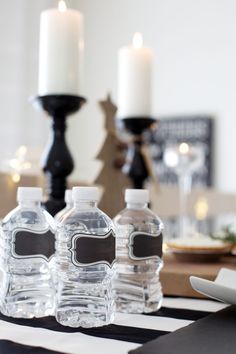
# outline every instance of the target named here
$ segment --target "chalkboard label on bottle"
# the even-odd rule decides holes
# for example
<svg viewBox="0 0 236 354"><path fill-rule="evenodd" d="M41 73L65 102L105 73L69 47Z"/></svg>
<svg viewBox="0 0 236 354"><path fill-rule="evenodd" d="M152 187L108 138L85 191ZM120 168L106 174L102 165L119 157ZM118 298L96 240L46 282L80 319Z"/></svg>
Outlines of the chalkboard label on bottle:
<svg viewBox="0 0 236 354"><path fill-rule="evenodd" d="M146 260L156 258L161 258L162 256L162 234L152 234L144 232L137 231L132 233L131 234L129 238L129 257L134 260Z"/></svg>
<svg viewBox="0 0 236 354"><path fill-rule="evenodd" d="M111 268L115 260L115 236L113 230L110 230L107 234L103 235L99 235L80 233L75 233L72 238L70 251L72 255L72 263L76 266L86 266L105 263Z"/></svg>
<svg viewBox="0 0 236 354"><path fill-rule="evenodd" d="M18 259L35 258L42 258L47 261L51 259L55 252L55 234L49 229L41 231L31 231L27 229L19 228L14 231L13 236L12 249L12 253L13 257Z"/></svg>

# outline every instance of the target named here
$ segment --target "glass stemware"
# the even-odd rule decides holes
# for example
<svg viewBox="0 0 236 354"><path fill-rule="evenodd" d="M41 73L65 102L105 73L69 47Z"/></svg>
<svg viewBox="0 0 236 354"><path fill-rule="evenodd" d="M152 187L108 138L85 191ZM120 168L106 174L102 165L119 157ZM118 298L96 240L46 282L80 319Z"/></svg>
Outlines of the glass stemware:
<svg viewBox="0 0 236 354"><path fill-rule="evenodd" d="M178 178L179 194L179 236L182 237L186 236L190 233L190 229L187 206L187 198L192 188L192 176L194 172L198 170L201 166L203 162L203 152L200 146L195 145L191 145L185 142L180 143L172 144L167 145L164 151L163 159L166 166L170 169L176 174Z"/></svg>

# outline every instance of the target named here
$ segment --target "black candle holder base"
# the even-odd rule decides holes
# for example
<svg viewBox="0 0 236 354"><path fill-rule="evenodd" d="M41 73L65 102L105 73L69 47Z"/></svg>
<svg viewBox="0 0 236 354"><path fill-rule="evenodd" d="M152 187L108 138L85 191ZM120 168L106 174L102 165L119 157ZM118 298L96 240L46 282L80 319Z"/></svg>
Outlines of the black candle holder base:
<svg viewBox="0 0 236 354"><path fill-rule="evenodd" d="M149 174L143 154L142 155L143 135L144 131L150 128L156 121L155 119L147 117L135 117L133 118L125 118L122 120L124 126L126 130L130 132L133 137L133 141L129 145L127 155L126 162L123 168L124 173L126 173L132 181L134 189L143 189L145 180L148 178Z"/></svg>
<svg viewBox="0 0 236 354"><path fill-rule="evenodd" d="M48 199L45 203L46 210L53 216L65 207L64 197L67 184L66 180L70 173L73 171L74 165L73 159L67 146L65 137L66 125L66 120L67 116L79 110L86 101L84 97L69 95L47 95L43 96L38 96L31 98L31 101L36 108L39 108L47 113L52 119L52 131L51 138L45 151L41 162L43 170L47 178L48 190Z"/></svg>

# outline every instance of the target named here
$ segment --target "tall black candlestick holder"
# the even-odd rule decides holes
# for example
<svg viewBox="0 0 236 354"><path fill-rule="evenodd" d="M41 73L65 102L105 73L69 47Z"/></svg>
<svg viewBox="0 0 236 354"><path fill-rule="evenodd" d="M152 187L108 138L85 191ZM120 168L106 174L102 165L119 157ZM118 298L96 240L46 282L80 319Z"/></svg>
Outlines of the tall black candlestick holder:
<svg viewBox="0 0 236 354"><path fill-rule="evenodd" d="M71 154L67 146L65 137L66 125L66 120L67 116L79 110L82 105L86 102L85 98L71 95L47 95L43 96L37 96L32 98L33 105L45 111L52 119L52 128L51 137L42 158L42 168L47 179L48 187L48 199L45 203L45 208L53 216L59 211L65 207L64 197L67 184L66 180L73 170L74 164Z"/></svg>
<svg viewBox="0 0 236 354"><path fill-rule="evenodd" d="M142 153L142 146L144 142L143 137L143 133L153 125L156 121L155 119L147 117L137 117L132 118L126 118L122 119L124 127L133 137L132 141L129 145L125 164L123 168L124 173L128 175L132 181L134 188L139 189L143 189L145 181L149 175L147 166L144 157Z"/></svg>

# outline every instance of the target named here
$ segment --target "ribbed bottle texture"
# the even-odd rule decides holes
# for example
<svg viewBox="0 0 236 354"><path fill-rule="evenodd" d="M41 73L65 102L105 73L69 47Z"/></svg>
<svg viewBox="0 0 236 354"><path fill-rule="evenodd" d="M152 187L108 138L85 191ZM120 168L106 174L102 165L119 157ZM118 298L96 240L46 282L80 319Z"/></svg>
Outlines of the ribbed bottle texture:
<svg viewBox="0 0 236 354"><path fill-rule="evenodd" d="M162 290L159 278L159 273L162 266L162 232L163 226L161 221L147 206L147 200L132 199L128 200L127 207L116 216L114 220L116 235L116 245L117 267L116 276L114 279L114 286L115 290L117 311L133 313L146 313L154 311L160 308L162 301ZM132 190L134 194L136 190Z"/></svg>
<svg viewBox="0 0 236 354"><path fill-rule="evenodd" d="M7 316L27 318L36 317L42 317L54 314L54 305L55 291L53 279L54 269L54 249L55 245L54 224L53 218L44 210L40 207L40 202L35 200L22 200L17 208L10 212L4 219L2 225L0 243L0 266L3 279L1 283L0 308L2 313Z"/></svg>
<svg viewBox="0 0 236 354"><path fill-rule="evenodd" d="M56 258L58 278L58 287L56 303L56 319L61 324L73 327L95 327L105 325L111 323L114 317L115 309L114 297L112 287L112 280L114 272L113 259L115 255L114 228L113 224L109 217L97 208L93 196L88 195L88 199L76 199L74 208L65 216L58 226L56 246Z"/></svg>

